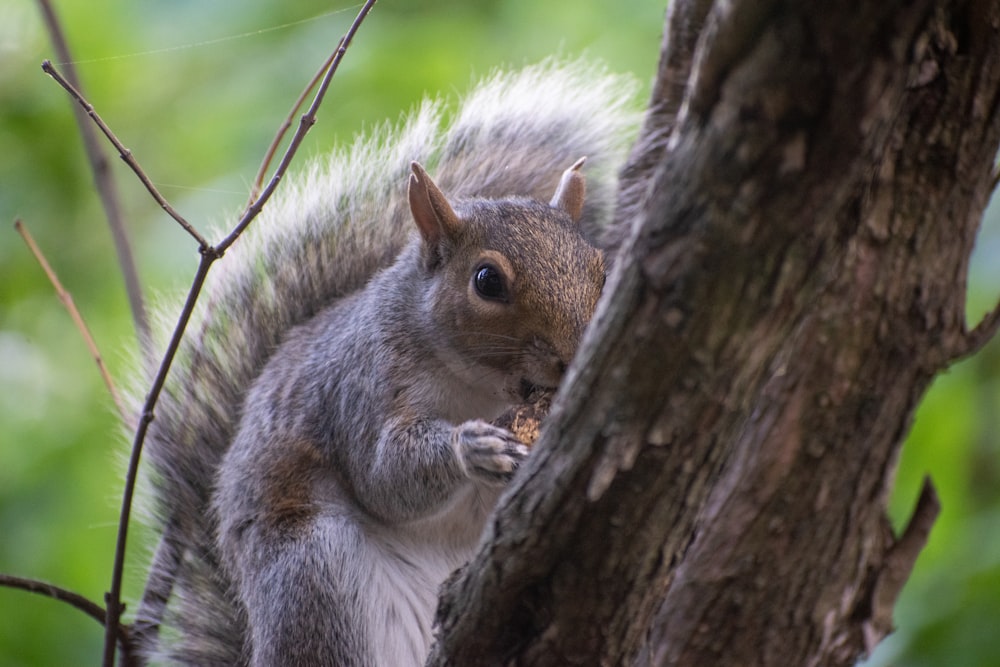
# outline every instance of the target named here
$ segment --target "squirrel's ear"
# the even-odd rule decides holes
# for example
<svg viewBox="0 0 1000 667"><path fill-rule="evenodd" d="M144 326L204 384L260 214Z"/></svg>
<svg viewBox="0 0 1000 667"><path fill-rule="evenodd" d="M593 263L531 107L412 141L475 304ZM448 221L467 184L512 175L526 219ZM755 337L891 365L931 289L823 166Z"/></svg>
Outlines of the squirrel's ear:
<svg viewBox="0 0 1000 667"><path fill-rule="evenodd" d="M586 159L584 156L563 173L554 196L550 203L550 206L566 211L574 222L579 222L582 215L586 189L584 177L580 171Z"/></svg>
<svg viewBox="0 0 1000 667"><path fill-rule="evenodd" d="M450 236L460 227L460 221L445 196L418 162L411 162L412 173L408 185L408 195L412 216L425 242L434 247L440 242L442 235Z"/></svg>

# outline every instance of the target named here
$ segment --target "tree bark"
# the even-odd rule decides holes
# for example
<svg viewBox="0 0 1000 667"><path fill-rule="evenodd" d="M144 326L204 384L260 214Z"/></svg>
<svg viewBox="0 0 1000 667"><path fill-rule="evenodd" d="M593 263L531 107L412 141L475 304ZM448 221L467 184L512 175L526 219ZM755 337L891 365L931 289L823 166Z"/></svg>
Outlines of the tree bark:
<svg viewBox="0 0 1000 667"><path fill-rule="evenodd" d="M883 513L894 465L916 405L936 373L986 342L1000 321L997 310L972 332L964 326L965 275L976 232L994 182L993 165L1000 139L1000 0L892 0L811 2L674 0L668 13L659 72L645 126L623 178L616 266L604 300L529 463L500 504L479 554L447 584L438 613L438 640L429 665L851 665L891 629L891 608L938 511L931 485L926 485L908 529L895 538Z"/></svg>

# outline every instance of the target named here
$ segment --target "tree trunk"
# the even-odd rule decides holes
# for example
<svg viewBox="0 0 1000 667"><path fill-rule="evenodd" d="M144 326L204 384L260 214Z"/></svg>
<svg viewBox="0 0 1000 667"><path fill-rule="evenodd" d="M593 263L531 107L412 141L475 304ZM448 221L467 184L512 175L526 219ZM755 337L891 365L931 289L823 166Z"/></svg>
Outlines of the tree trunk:
<svg viewBox="0 0 1000 667"><path fill-rule="evenodd" d="M891 629L891 608L936 515L937 502L928 484L906 532L894 538L883 513L894 465L915 407L935 374L985 343L1000 321L997 311L972 332L964 327L965 275L977 228L993 184L993 166L1000 138L1000 0L886 0L822 2L674 0L668 13L660 69L645 126L622 182L618 260L604 301L531 459L500 506L481 552L447 585L438 614L439 640L429 664L446 665L851 665Z"/></svg>

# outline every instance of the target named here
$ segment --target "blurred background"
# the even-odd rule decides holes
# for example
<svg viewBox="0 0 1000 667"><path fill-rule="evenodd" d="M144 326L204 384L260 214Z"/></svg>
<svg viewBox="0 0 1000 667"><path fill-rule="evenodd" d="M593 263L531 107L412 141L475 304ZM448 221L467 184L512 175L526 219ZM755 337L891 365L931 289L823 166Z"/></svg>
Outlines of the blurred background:
<svg viewBox="0 0 1000 667"><path fill-rule="evenodd" d="M0 572L46 579L100 601L109 584L125 447L111 402L79 334L11 224L20 216L39 242L89 324L114 378L122 378L137 346L113 248L66 95L38 66L44 58L56 58L33 0L0 0L0 399ZM299 92L350 24L359 6L341 2L250 0L208 3L185 0L55 1L87 96L175 207L202 231L230 224L246 197L264 150ZM648 84L656 67L664 0L582 0L540 3L532 0L382 0L356 38L296 164L413 107L425 93L455 95L495 67L535 62L549 55L589 55ZM897 527L905 524L924 474L932 475L944 509L897 609L898 632L881 646L869 665L1000 666L1000 455L1000 345L996 340L981 353L939 378L921 407L903 454L890 513ZM98 664L103 634L97 623L61 603L19 591L0 588L0 666ZM120 161L111 157L145 290L149 296L174 293L187 287L198 261L194 244L154 203ZM994 207L981 234L970 275L969 320L974 323L1000 296L1000 212ZM139 589L148 540L133 527L126 592L132 600Z"/></svg>

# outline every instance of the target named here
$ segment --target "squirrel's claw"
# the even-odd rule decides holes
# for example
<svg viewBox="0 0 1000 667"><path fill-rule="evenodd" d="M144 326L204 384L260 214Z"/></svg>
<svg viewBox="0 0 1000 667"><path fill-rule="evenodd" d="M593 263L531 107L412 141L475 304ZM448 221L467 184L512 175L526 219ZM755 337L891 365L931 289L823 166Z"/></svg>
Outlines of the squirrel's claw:
<svg viewBox="0 0 1000 667"><path fill-rule="evenodd" d="M470 420L456 426L453 435L453 441L460 463L469 477L495 485L505 484L511 479L521 463L528 455L529 449L523 444L509 431L480 420Z"/></svg>

